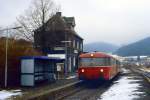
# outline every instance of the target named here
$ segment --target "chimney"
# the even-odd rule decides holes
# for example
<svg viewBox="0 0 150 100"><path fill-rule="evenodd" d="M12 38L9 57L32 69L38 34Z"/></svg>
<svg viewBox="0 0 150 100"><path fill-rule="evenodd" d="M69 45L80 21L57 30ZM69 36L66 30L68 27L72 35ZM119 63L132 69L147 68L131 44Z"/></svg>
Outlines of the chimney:
<svg viewBox="0 0 150 100"><path fill-rule="evenodd" d="M61 12L56 12L57 17L58 16L61 16Z"/></svg>

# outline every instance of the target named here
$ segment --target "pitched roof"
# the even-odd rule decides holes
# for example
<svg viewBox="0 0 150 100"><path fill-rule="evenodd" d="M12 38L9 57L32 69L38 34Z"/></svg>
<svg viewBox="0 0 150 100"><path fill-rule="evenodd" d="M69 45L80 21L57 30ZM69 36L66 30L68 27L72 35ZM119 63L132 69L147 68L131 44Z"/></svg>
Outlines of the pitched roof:
<svg viewBox="0 0 150 100"><path fill-rule="evenodd" d="M67 24L71 24L74 28L75 24L75 18L73 17L63 17L63 18Z"/></svg>
<svg viewBox="0 0 150 100"><path fill-rule="evenodd" d="M62 21L62 25L65 26L61 28L67 27L67 25L71 25L71 26L75 27L75 18L73 17L67 17L63 16L62 18L61 13L62 12L56 12L56 14L51 17L45 24L47 27L48 23L53 23L53 21L59 20L56 18L60 18L60 21ZM74 30L69 30L71 31L78 37L82 39L82 40L84 39L80 37ZM35 31L39 30L43 27L41 27L36 30ZM58 28L57 26L56 28ZM64 28L64 30L65 30L65 29Z"/></svg>

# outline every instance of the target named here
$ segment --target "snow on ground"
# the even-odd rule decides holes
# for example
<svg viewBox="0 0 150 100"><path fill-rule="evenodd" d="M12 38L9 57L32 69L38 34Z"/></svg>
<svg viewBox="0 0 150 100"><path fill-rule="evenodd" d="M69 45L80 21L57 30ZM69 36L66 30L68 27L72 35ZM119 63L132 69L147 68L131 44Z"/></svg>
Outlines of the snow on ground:
<svg viewBox="0 0 150 100"><path fill-rule="evenodd" d="M120 70L124 73L130 73L131 71L123 68Z"/></svg>
<svg viewBox="0 0 150 100"><path fill-rule="evenodd" d="M10 98L12 96L21 95L21 93L22 95L21 90L8 90L10 91L5 90L1 90L0 93L0 100L4 100Z"/></svg>
<svg viewBox="0 0 150 100"><path fill-rule="evenodd" d="M140 83L137 83L141 80L136 80L132 78L134 77L130 77L124 76L122 78L117 81L115 81L113 85L105 92L101 95L100 99L97 100L131 100L136 99L140 97L140 95L141 95L145 94L143 92L139 92L138 90L141 86ZM126 72L128 72L127 70Z"/></svg>
<svg viewBox="0 0 150 100"><path fill-rule="evenodd" d="M76 75L72 75L74 76L70 76L65 79L68 79L76 78Z"/></svg>

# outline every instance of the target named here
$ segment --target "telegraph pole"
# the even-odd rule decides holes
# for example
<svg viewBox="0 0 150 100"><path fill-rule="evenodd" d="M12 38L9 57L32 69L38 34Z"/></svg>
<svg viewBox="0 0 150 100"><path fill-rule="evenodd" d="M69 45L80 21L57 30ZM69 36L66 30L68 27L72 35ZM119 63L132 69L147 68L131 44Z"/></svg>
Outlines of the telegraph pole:
<svg viewBox="0 0 150 100"><path fill-rule="evenodd" d="M5 46L6 44L5 51L5 75L4 86L7 87L8 73L8 38L9 30L15 30L23 27L18 27L8 28L8 27L5 29L0 30L1 31L6 31L6 39Z"/></svg>
<svg viewBox="0 0 150 100"><path fill-rule="evenodd" d="M7 27L6 32L6 42L5 46L6 44L5 53L5 87L7 87L7 77L8 65L8 61L7 63L8 59L7 56L8 58L8 33L9 31Z"/></svg>

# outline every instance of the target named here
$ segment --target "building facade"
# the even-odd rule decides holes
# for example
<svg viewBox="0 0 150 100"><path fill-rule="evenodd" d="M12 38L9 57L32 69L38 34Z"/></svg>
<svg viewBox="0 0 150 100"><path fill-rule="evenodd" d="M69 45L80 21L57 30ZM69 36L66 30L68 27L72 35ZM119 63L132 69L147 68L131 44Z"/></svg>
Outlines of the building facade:
<svg viewBox="0 0 150 100"><path fill-rule="evenodd" d="M47 55L50 57L56 57L61 59L65 59L65 63L61 65L65 66L61 69L66 73L74 72L77 69L78 65L78 58L79 54L83 51L83 39L76 33L74 29L75 27L75 18L73 17L63 17L61 14L61 12L57 12L56 14L47 21L43 27L41 27L34 32L34 44L37 49L42 51ZM42 31L43 30L45 31Z"/></svg>

